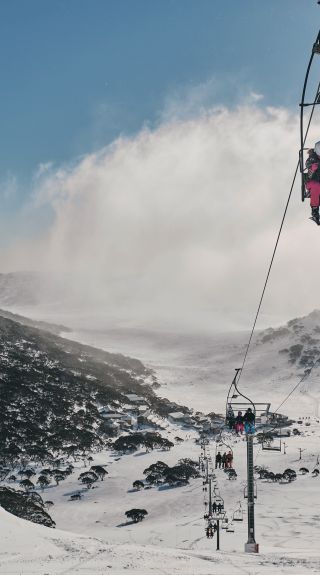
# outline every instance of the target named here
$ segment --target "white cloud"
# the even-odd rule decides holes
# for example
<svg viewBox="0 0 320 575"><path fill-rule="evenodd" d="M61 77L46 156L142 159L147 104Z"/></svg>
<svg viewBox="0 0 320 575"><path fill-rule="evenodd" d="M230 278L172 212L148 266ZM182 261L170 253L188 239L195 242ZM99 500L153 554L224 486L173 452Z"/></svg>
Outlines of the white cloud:
<svg viewBox="0 0 320 575"><path fill-rule="evenodd" d="M10 254L11 263L26 269L26 264L55 272L66 279L66 287L75 305L80 302L85 309L101 308L117 316L130 317L137 322L152 321L193 322L204 326L215 325L215 321L236 323L239 317L250 319L254 316L290 186L298 154L298 120L284 109L262 109L251 104L231 110L224 108L212 110L192 119L167 121L154 131L143 130L136 138L119 140L109 147L83 158L77 165L46 174L42 169L40 184L36 192L37 203L48 202L54 211L54 221L47 235L31 248L18 246ZM308 219L309 206L300 204L298 184L291 204L262 313L270 316L289 317L318 306L319 279L317 246L320 232Z"/></svg>

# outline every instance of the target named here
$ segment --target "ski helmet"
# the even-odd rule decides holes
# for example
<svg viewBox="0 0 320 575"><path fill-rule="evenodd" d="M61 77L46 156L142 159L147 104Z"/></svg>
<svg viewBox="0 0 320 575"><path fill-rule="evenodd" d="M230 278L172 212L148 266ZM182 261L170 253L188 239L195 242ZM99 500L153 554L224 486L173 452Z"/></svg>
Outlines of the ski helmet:
<svg viewBox="0 0 320 575"><path fill-rule="evenodd" d="M320 141L316 142L316 143L314 147L315 152L320 158Z"/></svg>

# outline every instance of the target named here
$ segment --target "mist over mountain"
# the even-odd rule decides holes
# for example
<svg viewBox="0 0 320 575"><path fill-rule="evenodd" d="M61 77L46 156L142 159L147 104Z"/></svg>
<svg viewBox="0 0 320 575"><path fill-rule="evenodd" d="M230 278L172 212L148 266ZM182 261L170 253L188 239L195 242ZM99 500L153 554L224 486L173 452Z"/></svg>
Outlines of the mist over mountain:
<svg viewBox="0 0 320 575"><path fill-rule="evenodd" d="M171 329L249 329L270 259L296 160L297 140L297 116L283 109L260 106L256 101L248 101L234 108L215 107L188 119L171 118L153 129L144 128L134 136L120 138L108 146L65 165L47 165L35 180L29 207L21 216L25 222L47 222L29 237L23 224L12 243L0 250L1 271L36 270L41 273L35 292L30 289L30 278L24 276L27 294L23 294L21 283L10 292L12 276L7 284L2 277L6 302L11 305L16 300L25 304L37 301L70 309L81 309L87 312L102 310L108 315L135 325L167 326ZM313 244L316 231L307 218L307 207L293 200L289 207L260 316L260 326L278 325L317 306L319 280L313 252L304 248Z"/></svg>
<svg viewBox="0 0 320 575"><path fill-rule="evenodd" d="M189 406L204 410L213 389L220 390L217 396L219 411L223 410L225 390L232 378L234 368L241 365L249 335L247 331L220 332L213 321L211 331L178 326L176 330L166 324L160 329L141 320L140 324L126 316L124 309L122 321L103 307L90 309L80 305L77 297L73 302L72 295L65 286L62 278L35 272L0 274L0 305L24 314L24 324L50 331L50 323L58 322L62 325L52 327L54 333L72 331L68 336L83 343L109 351L139 358L146 365L155 370L165 393L172 401L183 402ZM280 398L300 376L316 362L311 374L302 385L300 391L305 391L303 400L307 400L307 393L317 397L319 369L317 362L319 347L320 312L316 309L308 315L290 319L287 323L272 325L264 330L256 330L242 377L243 390L253 394L256 400L268 395L269 390ZM35 318L32 323L25 316ZM7 315L16 321L22 319ZM197 394L192 393L197 388Z"/></svg>

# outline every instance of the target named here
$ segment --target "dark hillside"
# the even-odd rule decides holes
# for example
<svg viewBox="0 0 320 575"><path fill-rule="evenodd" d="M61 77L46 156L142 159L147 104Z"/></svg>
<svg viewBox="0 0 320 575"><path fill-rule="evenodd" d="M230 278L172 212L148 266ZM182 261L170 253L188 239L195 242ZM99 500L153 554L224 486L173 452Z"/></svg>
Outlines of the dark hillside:
<svg viewBox="0 0 320 575"><path fill-rule="evenodd" d="M71 329L63 325L57 324L53 324L48 322L36 320L17 314L11 312L7 310L0 309L0 316L8 319L12 319L12 320L25 325L41 329L53 333L57 335L61 334L63 332L71 332Z"/></svg>
<svg viewBox="0 0 320 575"><path fill-rule="evenodd" d="M151 386L145 383L145 378L152 375L140 361L116 354L112 354L70 341L47 332L0 317L0 407L1 411L0 434L0 458L5 462L12 463L24 456L44 461L61 453L82 452L92 449L104 443L106 438L100 431L102 420L98 410L99 406L107 404L117 406L128 403L126 393L135 393L146 398L153 411L165 414L177 407L166 400L158 399Z"/></svg>

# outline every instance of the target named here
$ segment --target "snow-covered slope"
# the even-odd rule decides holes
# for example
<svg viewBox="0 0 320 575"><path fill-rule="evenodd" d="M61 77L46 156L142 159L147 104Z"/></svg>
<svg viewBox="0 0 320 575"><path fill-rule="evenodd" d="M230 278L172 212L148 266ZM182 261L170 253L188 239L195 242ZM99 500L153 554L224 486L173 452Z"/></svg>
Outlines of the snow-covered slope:
<svg viewBox="0 0 320 575"><path fill-rule="evenodd" d="M193 434L173 426L167 428L168 436L178 433L186 440L171 452L151 453L140 452L117 459L104 453L98 455L94 462L106 464L110 475L93 490L85 491L82 501L70 501L70 494L78 488L77 475L84 468L76 468L75 473L60 486L47 489L45 494L55 502L52 514L57 523L55 530L32 524L14 517L0 509L0 572L6 575L83 574L132 572L143 575L162 574L239 575L245 573L257 575L286 574L303 575L309 572L318 573L320 569L320 551L318 547L320 524L319 478L298 474L302 465L312 470L316 464L320 432L320 423L315 419L305 421L299 428L303 435L287 439L287 454L265 453L255 446L256 464L266 465L274 471L282 471L289 466L298 472L297 480L290 484L271 483L258 480L258 496L256 508L256 538L260 545L261 553L255 557L242 553L246 537L246 512L243 523L234 523L234 533L221 532L221 552L215 551L216 541L206 539L203 518L205 496L201 478L192 480L188 486L169 489L155 488L138 492L130 490L133 479L143 478L143 469L158 459L173 463L184 454L196 458L200 453L200 448L194 441ZM223 440L232 445L234 452L234 465L238 474L238 481L229 481L223 470L216 470L217 481L229 519L241 500L244 510L243 489L245 478L245 443L242 439L226 434ZM148 510L148 517L140 524L126 524L124 513L127 508L142 506ZM215 445L211 442L209 451L214 457ZM299 462L299 447L305 449Z"/></svg>
<svg viewBox="0 0 320 575"><path fill-rule="evenodd" d="M246 522L234 524L234 533L221 533L221 552L215 550L216 541L205 538L203 479L191 479L189 485L169 489L163 487L132 491L132 481L144 478L143 469L160 459L171 466L184 457L199 458L201 448L195 442L196 432L167 423L163 434L171 440L177 436L183 438L170 452L156 451L148 453L141 451L120 457L109 451L94 454L94 464L106 464L108 477L88 491L84 489L81 501L71 501L69 496L79 489L78 475L85 470L82 461L75 462L75 472L59 485L46 488L44 498L55 502L50 511L58 529L53 530L25 522L0 511L0 573L19 575L121 573L207 575L274 574L301 575L320 572L320 551L318 545L320 534L320 516L319 477L312 477L312 470L319 467L320 424L317 415L319 392L317 368L281 410L303 422L294 424L302 434L286 439L286 453L266 452L255 444L255 465L264 465L274 472L282 472L287 468L293 468L298 475L294 483L275 483L257 479L258 493L256 508L256 538L260 546L260 555L252 556L242 553L247 538ZM223 410L226 391L232 377L234 367L240 366L248 334L230 334L209 337L179 336L172 334L132 334L106 331L98 333L78 333L79 340L138 357L154 368L163 383L160 394L208 412ZM314 312L308 316L291 322L282 328L261 332L253 343L241 384L243 390L251 394L255 400L270 401L276 407L308 367L308 361L317 359L319 341L320 313ZM234 466L238 474L237 481L229 481L222 470L216 471L218 485L230 518L240 502L245 509L243 491L246 479L245 440L224 432L224 442L234 450ZM126 524L125 511L133 507L144 508L149 512L142 524ZM214 460L216 445L212 440L209 449ZM303 476L298 470L304 465L310 472ZM299 461L299 449L303 450Z"/></svg>
<svg viewBox="0 0 320 575"><path fill-rule="evenodd" d="M96 331L79 329L71 333L68 337L111 351L119 351L141 359L147 366L153 368L162 387L158 392L172 400L206 412L224 410L227 389L234 375L234 368L241 366L249 336L248 332L219 334L179 334L127 329L106 329ZM283 327L257 332L253 340L241 380L241 389L255 401L271 402L274 410L304 373L314 362L320 359L320 311L316 310L307 316L290 321ZM320 366L316 366L304 383L286 404L286 412L297 416L296 401L304 414L317 415L320 396Z"/></svg>

